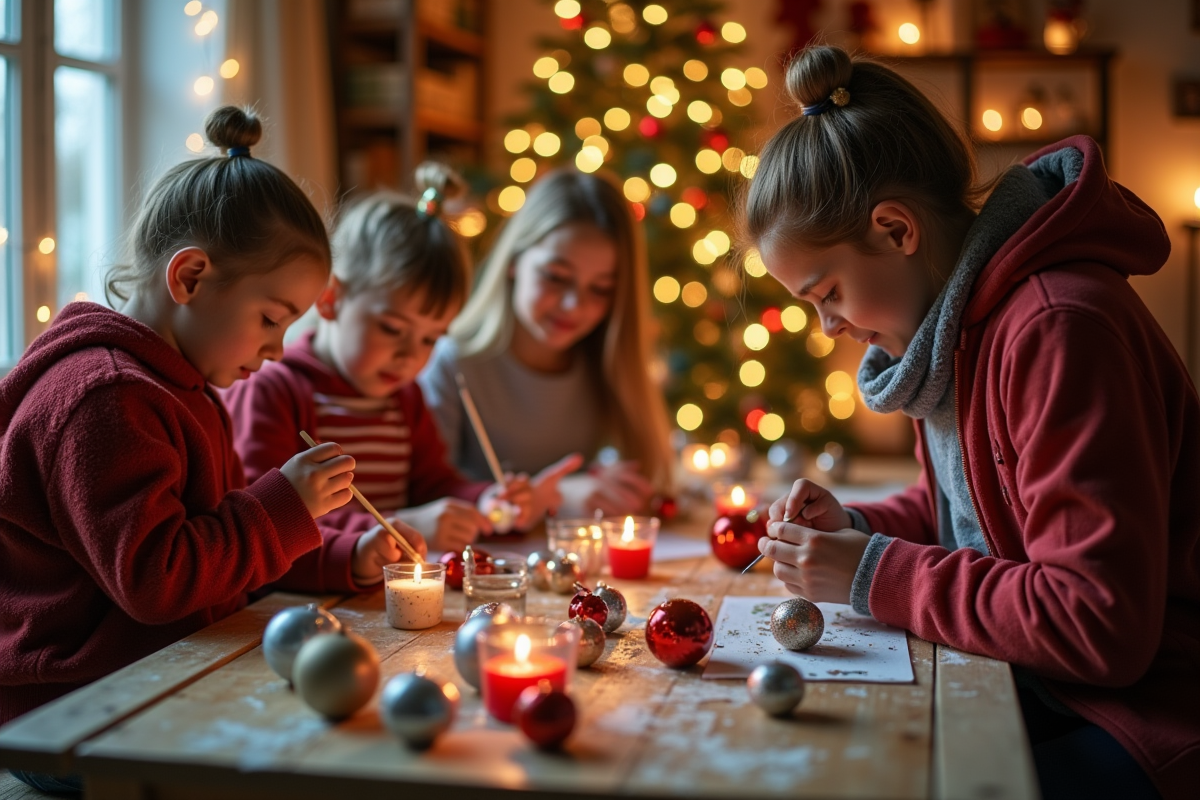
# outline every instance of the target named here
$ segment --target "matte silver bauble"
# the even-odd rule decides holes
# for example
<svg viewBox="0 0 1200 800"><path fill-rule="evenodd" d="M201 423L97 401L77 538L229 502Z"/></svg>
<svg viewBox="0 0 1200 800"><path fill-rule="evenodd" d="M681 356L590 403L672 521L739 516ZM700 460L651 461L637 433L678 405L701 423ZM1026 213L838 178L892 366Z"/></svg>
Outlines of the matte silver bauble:
<svg viewBox="0 0 1200 800"><path fill-rule="evenodd" d="M792 666L778 661L773 661L756 666L747 679L747 690L753 702L769 714L778 717L789 716L802 700L805 693L805 682L800 672Z"/></svg>
<svg viewBox="0 0 1200 800"><path fill-rule="evenodd" d="M456 634L453 648L454 662L457 670L465 682L478 691L481 687L481 677L478 658L477 635L496 621L512 614L512 608L502 603L490 603L486 606L498 606L490 613L479 613L486 605L475 610L459 628Z"/></svg>
<svg viewBox="0 0 1200 800"><path fill-rule="evenodd" d="M579 616L562 623L561 627L570 625L580 628L581 632L577 655L577 666L582 668L592 665L604 654L606 639L604 631L600 625L591 618Z"/></svg>
<svg viewBox="0 0 1200 800"><path fill-rule="evenodd" d="M337 720L351 716L370 700L379 682L379 658L373 646L359 635L344 629L337 633L315 637L304 644L297 655L293 668L293 676L297 692L310 707L329 718Z"/></svg>
<svg viewBox="0 0 1200 800"><path fill-rule="evenodd" d="M535 551L528 556L527 561L528 569L531 581L535 588L542 591L548 591L550 587L548 564L555 559L554 554L547 551Z"/></svg>
<svg viewBox="0 0 1200 800"><path fill-rule="evenodd" d="M379 713L384 725L395 735L413 749L422 750L431 746L437 738L449 728L457 713L460 694L454 683L415 673L396 675L386 684L380 698Z"/></svg>
<svg viewBox="0 0 1200 800"><path fill-rule="evenodd" d="M606 634L615 632L626 620L628 609L627 602L622 593L616 589L607 585L603 581L599 581L594 594L603 600L608 609L608 615L602 629Z"/></svg>
<svg viewBox="0 0 1200 800"><path fill-rule="evenodd" d="M291 683L295 658L303 644L317 635L340 631L342 626L339 620L330 613L314 603L307 606L298 606L285 609L274 615L264 630L262 646L265 659L275 673Z"/></svg>
<svg viewBox="0 0 1200 800"><path fill-rule="evenodd" d="M824 619L821 610L813 603L803 598L794 597L779 604L772 614L770 627L775 640L786 649L798 651L808 649L820 640L824 631Z"/></svg>

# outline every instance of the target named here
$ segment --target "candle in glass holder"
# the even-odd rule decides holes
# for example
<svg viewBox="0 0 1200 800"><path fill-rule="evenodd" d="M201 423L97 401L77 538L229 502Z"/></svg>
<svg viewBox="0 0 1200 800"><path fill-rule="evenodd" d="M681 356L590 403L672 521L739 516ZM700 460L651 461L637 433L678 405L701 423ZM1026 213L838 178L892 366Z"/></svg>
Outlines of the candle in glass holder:
<svg viewBox="0 0 1200 800"><path fill-rule="evenodd" d="M591 579L599 576L604 562L604 533L602 527L595 519L557 519L547 522L548 550L552 553L560 550L576 556L582 577Z"/></svg>
<svg viewBox="0 0 1200 800"><path fill-rule="evenodd" d="M659 520L655 518L637 517L627 516L623 522L612 520L603 520L608 549L610 570L612 577L620 579L637 579L646 577L649 572L653 547L659 527Z"/></svg>
<svg viewBox="0 0 1200 800"><path fill-rule="evenodd" d="M385 596L388 622L392 627L403 630L416 630L428 628L438 624L442 620L445 570L442 564L424 564L404 563L384 566Z"/></svg>
<svg viewBox="0 0 1200 800"><path fill-rule="evenodd" d="M549 619L525 617L496 622L479 633L477 639L482 667L482 691L485 708L493 718L506 723L512 723L514 705L523 690L546 680L553 689L567 692L575 663L580 631L575 626L564 626L561 631L557 622Z"/></svg>

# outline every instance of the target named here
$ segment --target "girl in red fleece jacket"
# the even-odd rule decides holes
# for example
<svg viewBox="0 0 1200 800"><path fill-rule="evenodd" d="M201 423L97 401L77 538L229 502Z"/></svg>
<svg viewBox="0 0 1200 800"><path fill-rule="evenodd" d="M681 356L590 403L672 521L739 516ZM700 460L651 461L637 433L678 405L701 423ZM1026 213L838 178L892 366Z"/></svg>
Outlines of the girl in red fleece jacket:
<svg viewBox="0 0 1200 800"><path fill-rule="evenodd" d="M333 273L316 301L317 327L285 352L283 359L234 387L226 396L233 418L235 444L251 480L283 464L302 444L296 431L306 428L322 440L340 442L344 452L356 458L357 486L378 509L420 530L438 550L458 549L495 529L486 512L502 497L520 509L516 525L524 528L548 504L555 504L558 475L579 467L580 457L570 458L532 481L521 474L504 485L468 481L446 462L444 446L415 379L465 301L471 284L470 264L459 241L442 216L443 204L461 190L462 179L438 163L423 163L415 174L419 201L389 192L366 196L346 212L335 231ZM332 515L338 526L355 528L372 523L370 515L356 502ZM540 509L533 509L534 494L542 498Z"/></svg>
<svg viewBox="0 0 1200 800"><path fill-rule="evenodd" d="M915 419L923 476L918 485L881 503L844 508L823 488L803 480L771 508L770 536L759 545L788 589L816 601L840 602L927 639L1012 663L1044 797L1191 797L1200 783L1200 506L1200 406L1194 386L1167 338L1126 280L1161 268L1170 246L1159 218L1134 195L1108 178L1096 143L1081 135L1047 148L1005 172L983 192L975 183L972 153L957 132L913 85L885 67L826 46L799 53L787 70L787 90L801 110L765 147L745 205L745 230L773 276L797 297L812 302L824 333L869 343L857 380L865 403L877 412L901 411Z"/></svg>
<svg viewBox="0 0 1200 800"><path fill-rule="evenodd" d="M282 172L248 153L261 134L260 122L244 111L227 106L209 116L205 133L226 155L189 161L170 169L151 190L132 232L133 265L113 273L108 288L122 302L120 313L93 303L71 303L29 348L0 387L0 724L84 685L229 615L247 603L248 593L270 584L311 591L351 591L380 577L382 564L401 559L398 547L378 530L350 534L334 531L325 540L313 519L347 503L354 460L331 443L294 456L247 487L232 444L230 419L212 387L226 387L282 354L282 332L315 300L329 274L330 250L324 223L303 192Z"/></svg>

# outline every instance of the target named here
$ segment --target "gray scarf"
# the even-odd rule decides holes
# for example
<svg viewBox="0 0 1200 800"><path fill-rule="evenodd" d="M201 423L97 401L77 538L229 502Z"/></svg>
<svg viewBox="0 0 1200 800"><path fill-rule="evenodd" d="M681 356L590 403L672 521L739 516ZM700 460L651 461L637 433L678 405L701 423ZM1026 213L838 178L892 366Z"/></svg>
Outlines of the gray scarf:
<svg viewBox="0 0 1200 800"><path fill-rule="evenodd" d="M1082 164L1082 154L1072 147L1041 159L1029 168L1016 165L1007 171L983 207L967 234L953 274L933 304L904 354L896 359L878 346L869 346L858 371L858 382L865 404L875 412L887 413L899 410L912 418L926 418L939 405L953 379L954 352L959 336L961 315L970 296L975 279L992 257L1057 190L1076 179Z"/></svg>

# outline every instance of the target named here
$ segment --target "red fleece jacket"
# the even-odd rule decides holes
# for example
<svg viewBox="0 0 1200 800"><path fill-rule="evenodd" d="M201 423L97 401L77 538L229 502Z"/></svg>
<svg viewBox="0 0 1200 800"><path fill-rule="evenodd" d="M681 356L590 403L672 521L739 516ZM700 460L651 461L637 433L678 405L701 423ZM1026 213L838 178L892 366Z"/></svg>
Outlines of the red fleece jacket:
<svg viewBox="0 0 1200 800"><path fill-rule="evenodd" d="M874 617L930 640L1026 666L1066 705L1112 734L1140 762L1166 798L1194 798L1200 783L1200 405L1194 385L1168 339L1126 280L1129 275L1154 273L1164 264L1170 244L1158 216L1132 193L1109 179L1096 144L1088 137L1074 137L1031 156L1029 160L1069 145L1085 154L1082 175L1037 212L985 267L971 292L956 358L956 393L960 443L970 490L990 555L938 547L932 476L919 423L917 449L925 468L920 484L882 503L857 506L875 531L896 537L881 556L869 592Z"/></svg>
<svg viewBox="0 0 1200 800"><path fill-rule="evenodd" d="M310 332L287 349L281 362L268 362L248 380L240 381L224 393L234 424L234 442L250 481L280 466L306 445L299 436L298 430L317 431L317 414L314 392L353 397L358 394L338 373L319 360L312 349L312 336ZM415 381L402 386L395 394L411 437L408 506L419 506L451 495L475 503L490 483L468 481L449 464L435 421L425 405L420 388ZM322 518L322 522L349 530L364 530L375 524L375 520L355 499Z"/></svg>
<svg viewBox="0 0 1200 800"><path fill-rule="evenodd" d="M269 584L316 591L354 591L349 562L356 537L332 532L325 541L296 491L277 469L247 488L232 444L230 420L220 400L194 367L150 328L95 303L71 303L30 347L0 389L0 724L147 655L234 612L247 603L247 593Z"/></svg>

